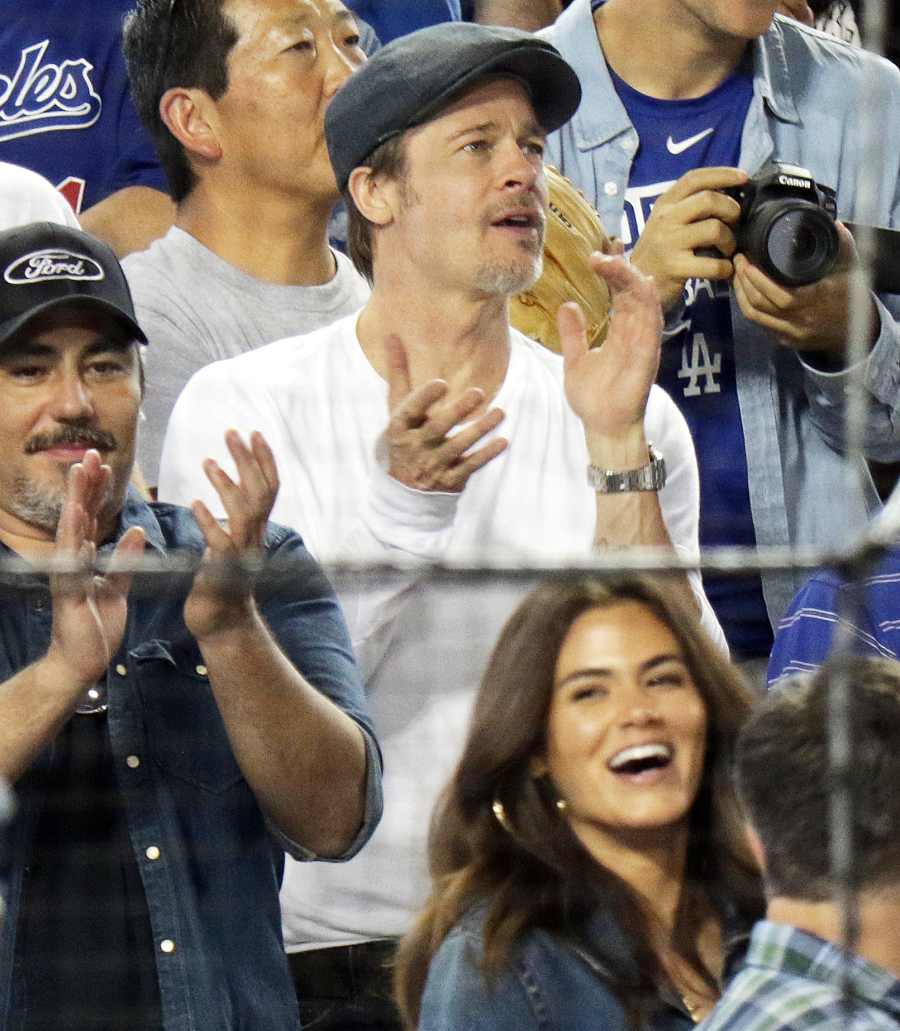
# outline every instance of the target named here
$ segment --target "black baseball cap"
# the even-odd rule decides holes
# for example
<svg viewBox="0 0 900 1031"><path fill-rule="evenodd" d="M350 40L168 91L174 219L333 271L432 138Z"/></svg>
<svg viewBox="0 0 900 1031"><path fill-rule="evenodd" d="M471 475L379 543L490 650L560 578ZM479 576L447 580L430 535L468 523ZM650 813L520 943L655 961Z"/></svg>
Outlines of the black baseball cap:
<svg viewBox="0 0 900 1031"><path fill-rule="evenodd" d="M107 245L86 232L50 222L38 222L0 232L0 346L37 316L59 307L85 308L101 312L119 324L139 342L146 343L147 339L137 322L127 281L113 250Z"/></svg>
<svg viewBox="0 0 900 1031"><path fill-rule="evenodd" d="M531 34L516 29L463 22L448 22L428 27L398 38L377 52L344 82L327 107L325 121L327 143L338 187L343 192L353 168L363 164L373 150L388 139L426 121L463 90L488 74L507 75L523 82L530 94L537 118L547 133L561 127L575 112L582 96L577 74L552 44Z"/></svg>

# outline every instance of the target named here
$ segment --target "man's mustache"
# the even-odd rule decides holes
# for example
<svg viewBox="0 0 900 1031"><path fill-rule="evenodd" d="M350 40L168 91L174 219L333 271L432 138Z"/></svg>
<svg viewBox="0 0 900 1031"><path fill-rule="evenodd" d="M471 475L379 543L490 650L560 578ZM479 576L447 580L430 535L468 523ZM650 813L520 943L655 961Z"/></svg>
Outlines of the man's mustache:
<svg viewBox="0 0 900 1031"><path fill-rule="evenodd" d="M59 445L70 445L83 446L105 452L117 450L117 442L115 437L104 431L88 426L65 426L57 431L37 434L28 440L24 449L26 454L32 454L51 449Z"/></svg>

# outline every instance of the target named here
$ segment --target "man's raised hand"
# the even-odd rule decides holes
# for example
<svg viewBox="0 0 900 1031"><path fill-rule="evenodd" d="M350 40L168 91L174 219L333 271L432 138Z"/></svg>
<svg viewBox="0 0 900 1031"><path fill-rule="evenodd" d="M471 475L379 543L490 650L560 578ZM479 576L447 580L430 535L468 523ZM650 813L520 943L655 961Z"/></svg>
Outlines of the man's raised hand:
<svg viewBox="0 0 900 1031"><path fill-rule="evenodd" d="M570 406L582 421L588 436L620 437L641 426L650 389L656 377L660 353L662 317L657 291L653 281L632 266L623 257L609 257L596 253L590 258L595 271L607 282L611 296L610 322L605 342L598 348L588 349L584 316L579 306L572 301L560 307L558 325L563 350L566 396Z"/></svg>
<svg viewBox="0 0 900 1031"><path fill-rule="evenodd" d="M64 500L57 528L54 557L78 562L83 567L76 572L56 574L49 579L53 602L53 620L48 658L60 662L77 687L89 687L104 674L111 659L120 646L127 620L127 596L131 581L128 565L144 553L144 532L133 526L118 541L106 575L95 575L93 568L97 545L98 516L106 495L111 469L102 463L98 452L90 449L68 472Z"/></svg>
<svg viewBox="0 0 900 1031"><path fill-rule="evenodd" d="M469 388L456 397L448 397L449 389L446 381L434 379L412 390L405 350L399 338L392 335L386 339L390 418L385 436L389 457L389 474L404 485L422 491L445 492L461 492L472 475L505 450L508 440L498 437L480 447L475 447L499 425L505 415L500 409L493 408L468 423L469 417L484 403L484 392L478 388Z"/></svg>
<svg viewBox="0 0 900 1031"><path fill-rule="evenodd" d="M226 431L225 442L237 469L237 483L213 459L207 458L203 465L204 472L220 498L227 517L226 526L219 522L202 501L195 501L191 509L206 539L207 547L203 564L197 573L184 610L185 625L198 640L229 630L246 622L253 612L252 579L248 571L228 574L228 564L257 559L262 553L266 526L279 489L278 472L272 452L261 433L251 433L249 447L235 429Z"/></svg>

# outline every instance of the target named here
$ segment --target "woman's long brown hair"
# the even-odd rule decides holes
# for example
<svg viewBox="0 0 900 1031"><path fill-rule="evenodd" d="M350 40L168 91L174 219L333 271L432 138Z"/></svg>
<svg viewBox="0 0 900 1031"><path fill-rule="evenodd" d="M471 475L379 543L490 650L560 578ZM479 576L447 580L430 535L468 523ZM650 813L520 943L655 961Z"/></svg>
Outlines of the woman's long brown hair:
<svg viewBox="0 0 900 1031"><path fill-rule="evenodd" d="M489 978L502 971L516 942L530 929L541 928L575 942L595 957L628 1011L637 1014L648 996L655 996L663 975L646 944L646 922L629 888L592 858L557 811L545 778L535 779L529 763L543 750L557 657L571 625L584 612L632 600L645 606L670 629L681 647L687 667L706 706L708 726L704 771L692 812L686 875L692 883L701 884L711 898L727 898L752 917L762 905L757 869L743 836L739 806L731 781L731 759L736 733L749 713L752 697L741 677L706 634L678 591L638 575L612 579L546 583L530 594L505 625L482 680L462 757L434 812L429 845L432 892L423 911L399 948L395 972L395 992L406 1028L416 1028L430 961L454 925L477 903L488 907L484 927L484 972ZM601 905L631 931L640 974L638 981L617 956L598 953L598 944L581 937L588 921ZM491 809L495 801L502 803L507 827L502 826Z"/></svg>

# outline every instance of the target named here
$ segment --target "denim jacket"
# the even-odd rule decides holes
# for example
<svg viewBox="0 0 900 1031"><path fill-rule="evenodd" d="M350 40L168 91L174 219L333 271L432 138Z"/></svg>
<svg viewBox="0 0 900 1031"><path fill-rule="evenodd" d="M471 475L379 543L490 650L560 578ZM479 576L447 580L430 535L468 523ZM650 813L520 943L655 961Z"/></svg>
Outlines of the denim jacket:
<svg viewBox="0 0 900 1031"><path fill-rule="evenodd" d="M268 825L234 757L196 643L184 625L182 612L190 578L168 592L152 594L133 584L124 639L108 668L108 723L112 752L126 809L129 834L148 904L165 1031L284 1031L300 1027L297 1006L282 947L278 891L284 849L300 859L316 857ZM266 542L268 556L297 563L291 592L256 590L261 613L283 650L309 680L362 726L367 742L368 784L365 820L344 858L354 855L370 835L381 813L380 762L344 621L330 585L295 533L271 523ZM16 785L19 807L13 826L13 856L7 914L0 938L0 1029L17 1031L25 1020L22 973L15 965L15 938L20 899L27 880L30 844L40 803L27 772ZM48 647L52 613L47 583L36 578L30 593L0 595L0 683L42 656ZM145 530L148 552L162 556L174 548L201 555L205 542L189 511L169 505L148 505L130 492L120 519L119 534L135 524ZM52 743L36 762L49 762Z"/></svg>
<svg viewBox="0 0 900 1031"><path fill-rule="evenodd" d="M467 914L441 944L430 965L422 1002L419 1031L599 1031L633 1031L621 1003L608 987L594 959L558 937L540 929L530 931L515 948L508 967L494 980L488 982L480 967L483 951L483 926L486 909L479 907ZM684 1031L695 1024L679 1001L661 999L641 1031ZM627 938L611 917L601 914L593 922L590 934L626 961L630 951Z"/></svg>
<svg viewBox="0 0 900 1031"><path fill-rule="evenodd" d="M752 43L753 95L742 134L740 166L753 175L772 157L807 168L818 182L836 188L839 218L900 229L900 71L889 62L777 15L767 33ZM833 548L844 546L863 527L879 500L861 458L845 459L844 401L850 375L819 371L744 317L731 295L738 398L746 443L751 512L760 547L796 544ZM549 138L546 159L576 183L596 205L608 233L619 235L631 166L639 138L614 88L595 32L590 0L574 0L553 26L539 33L554 44L575 69L583 89L583 100L574 117ZM863 384L869 405L863 438L865 455L881 462L900 459L900 295L877 297L881 333L863 367ZM773 628L804 580L803 572L763 572L764 596ZM879 114L879 147L864 152L860 140L860 110L874 104ZM856 193L864 173L875 188L865 211L859 208ZM680 316L677 310L668 314L670 324Z"/></svg>

